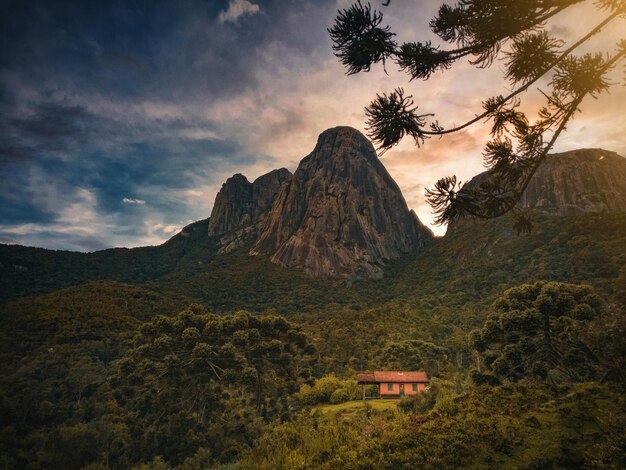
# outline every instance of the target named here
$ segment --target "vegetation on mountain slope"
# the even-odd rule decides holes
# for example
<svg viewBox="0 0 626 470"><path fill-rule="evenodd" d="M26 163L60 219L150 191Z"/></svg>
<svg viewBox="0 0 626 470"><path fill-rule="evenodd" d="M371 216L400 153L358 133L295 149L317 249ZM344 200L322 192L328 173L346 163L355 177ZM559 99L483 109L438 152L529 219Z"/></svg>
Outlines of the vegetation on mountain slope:
<svg viewBox="0 0 626 470"><path fill-rule="evenodd" d="M38 268L44 274L36 289L52 289L54 285L77 284L63 290L6 301L0 306L2 342L0 453L5 467L79 468L86 464L123 468L134 465L198 468L241 460L244 469L252 461L270 467L269 448L290 469L302 464L302 456L324 468L338 462L357 469L360 462L384 464L383 454L399 466L424 459L421 466L465 466L475 454L477 465L510 463L514 467L576 463L599 467L613 465L625 454L623 440L615 429L623 429L624 337L626 215L613 214L558 217L537 213L538 226L531 235L514 236L508 220L458 224L444 240L438 240L422 254L405 257L391 266L385 279L345 286L328 279L310 279L297 270L285 270L242 250L210 259L207 245L193 246L193 238L180 236L151 253L183 254L168 274L128 284L112 281L86 282L71 270ZM604 305L576 331L576 337L591 354L591 375L564 378L557 386L543 380L541 375L524 373L513 386L506 375L499 378L503 385L475 387L470 375L478 354L466 336L474 328L485 328L486 317L503 314L490 306L508 289L539 280L584 283L592 287L564 287L578 292L594 289ZM311 417L308 407L314 403L353 399L355 371L377 368L423 368L440 381L442 390L415 404L405 399L401 411L388 414L367 411L350 417ZM263 393L254 388L255 338L264 346ZM263 313L284 314L289 320L270 320L286 326L262 333ZM49 253L52 265L64 267L66 253ZM225 372L205 366L194 365L197 360L209 360ZM175 315L192 302L202 302L212 314L197 306ZM196 345L207 344L206 357L194 355ZM203 386L212 399L202 414ZM539 455L543 441L551 446L544 462ZM205 326L212 322L220 325L217 337ZM448 447L461 438L457 454ZM247 322L232 330L231 325L245 318ZM310 440L315 426L322 437ZM65 449L76 449L71 462ZM231 314L243 308L256 313ZM25 258L28 248L12 256ZM127 258L116 269L126 269ZM578 386L576 380L594 380ZM482 374L487 358L481 356ZM281 432L291 437L278 441Z"/></svg>
<svg viewBox="0 0 626 470"><path fill-rule="evenodd" d="M556 387L531 382L521 384L493 387L467 388L450 400L444 392L437 396L433 408L416 414L390 410L377 411L366 405L346 413L303 413L290 422L272 425L258 440L254 449L245 456L240 468L279 469L310 468L330 469L407 468L622 468L625 462L626 442L623 435L623 427L626 416L626 399L620 391L595 383L583 383Z"/></svg>
<svg viewBox="0 0 626 470"><path fill-rule="evenodd" d="M45 293L71 286L83 284L90 281L107 280L137 284L161 277L190 265L197 265L211 260L216 254L215 240L206 237L207 219L187 226L183 231L161 245L129 249L125 248L116 248L89 253L58 251L12 245L0 245L0 300L6 300Z"/></svg>
<svg viewBox="0 0 626 470"><path fill-rule="evenodd" d="M44 468L77 469L89 465L124 468L160 457L172 464L181 464L186 469L193 461L203 469L211 462L230 460L253 443L265 423L278 419L289 419L291 395L298 391L299 385L317 373L315 351L301 328L275 316L253 316L247 313L217 316L193 305L176 315L157 315L144 323L132 317L133 305L121 309L98 320L100 330L80 307L67 319L63 329L40 337L41 347L21 357L4 350L1 358L14 363L3 362L0 402L3 419L0 440L3 468ZM34 337L29 345L37 345Z"/></svg>

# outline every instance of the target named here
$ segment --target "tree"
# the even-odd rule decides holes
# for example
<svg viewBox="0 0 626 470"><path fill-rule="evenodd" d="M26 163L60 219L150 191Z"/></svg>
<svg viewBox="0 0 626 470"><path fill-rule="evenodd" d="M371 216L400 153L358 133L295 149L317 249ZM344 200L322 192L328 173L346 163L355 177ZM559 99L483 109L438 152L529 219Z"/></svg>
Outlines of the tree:
<svg viewBox="0 0 626 470"><path fill-rule="evenodd" d="M617 383L623 386L626 384L626 311L621 306L613 305L609 305L607 312L602 316L600 320L590 323L582 335L582 339L598 359L601 370L600 381Z"/></svg>
<svg viewBox="0 0 626 470"><path fill-rule="evenodd" d="M445 50L429 41L398 44L389 26L382 26L383 14L360 1L348 8L339 11L334 24L329 30L335 54L347 69L347 74L367 72L375 63L393 61L412 79L429 80L434 72L447 70L458 60L467 58L471 64L481 68L489 68L499 57L505 60L505 79L511 82L515 90L505 96L497 95L483 101L483 111L460 126L444 128L431 113L419 114L412 97L399 88L390 93L379 94L366 109L368 134L382 152L391 148L406 136L411 137L419 147L429 138L456 132L478 122L491 121L491 139L485 146L483 156L492 177L473 185L464 185L454 176L441 179L425 193L440 225L467 216L489 219L514 211L517 215L516 229L527 232L533 227L528 217L519 210L518 203L531 178L587 96L595 97L607 91L611 84L607 75L626 55L626 39L620 40L611 54L593 53L574 55L575 51L610 22L626 18L626 0L597 0L593 2L599 10L606 12L605 18L573 44L567 45L563 40L550 36L545 29L546 22L562 11L586 0L460 0L454 5L443 4L429 24L432 31L454 47ZM548 77L550 90L543 93L546 104L539 109L537 121L531 123L520 109L520 95L543 77Z"/></svg>
<svg viewBox="0 0 626 470"><path fill-rule="evenodd" d="M118 370L111 382L112 394L128 420L128 427L133 438L130 454L137 460L145 461L160 454L167 464L178 465L190 459L211 458L228 461L256 438L264 420L277 419L288 410L285 400L305 379L300 375L307 367L315 365L314 349L308 337L296 326L277 316L254 316L245 312L228 315L216 315L205 311L201 306L193 305L174 316L157 315L140 327L133 346L116 364Z"/></svg>
<svg viewBox="0 0 626 470"><path fill-rule="evenodd" d="M492 383L491 376L501 380L517 381L526 378L557 380L573 380L592 379L596 373L597 358L584 341L586 326L604 314L604 304L589 286L541 281L531 285L524 285L508 290L493 303L493 310L481 328L470 333L470 344L483 358L486 376L477 371L473 374L478 383Z"/></svg>
<svg viewBox="0 0 626 470"><path fill-rule="evenodd" d="M387 369L396 370L426 370L430 376L437 376L445 366L449 364L448 350L433 343L421 340L404 340L406 341L395 342L388 345L381 351L379 360Z"/></svg>

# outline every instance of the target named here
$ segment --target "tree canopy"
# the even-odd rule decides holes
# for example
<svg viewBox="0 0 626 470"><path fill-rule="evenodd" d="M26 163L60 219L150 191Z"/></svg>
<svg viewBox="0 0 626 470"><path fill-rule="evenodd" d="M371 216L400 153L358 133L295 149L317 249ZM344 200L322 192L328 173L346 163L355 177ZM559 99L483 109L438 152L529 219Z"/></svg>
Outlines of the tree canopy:
<svg viewBox="0 0 626 470"><path fill-rule="evenodd" d="M413 97L400 88L388 93L379 93L366 109L368 134L383 153L408 136L420 147L429 138L456 132L478 122L491 122L491 139L484 147L483 158L492 176L475 185L462 184L455 176L441 178L425 194L436 215L436 223L447 223L466 216L494 218L511 211L517 212L517 231L529 231L532 226L528 216L519 210L518 203L531 178L580 106L585 97L595 97L608 91L612 84L607 75L626 55L626 39L620 39L609 53L598 52L574 53L611 22L626 19L626 0L616 0L461 0L452 5L444 4L429 24L430 28L450 48L444 48L429 41L397 43L390 26L383 24L383 13L359 2L339 11L334 24L329 30L335 54L350 74L369 71L374 64L392 61L411 79L430 80L435 72L448 70L458 60L467 59L473 66L488 68L498 59L504 59L504 79L513 85L513 91L505 95L499 94L483 100L483 110L461 125L446 128L430 113L419 113ZM571 44L549 34L545 23L571 6L592 2L605 18ZM541 91L546 101L538 111L538 118L532 123L521 109L521 94L543 77L548 77L548 90Z"/></svg>
<svg viewBox="0 0 626 470"><path fill-rule="evenodd" d="M132 348L117 363L118 373L112 380L113 396L120 407L126 410L136 452L165 457L167 461L181 464L189 457L201 451L223 460L228 460L256 438L262 422L288 417L289 411L288 395L298 390L299 385L309 378L315 365L314 348L300 328L277 316L254 316L244 312L223 316L207 313L199 305L193 305L175 316L158 315L142 325Z"/></svg>
<svg viewBox="0 0 626 470"><path fill-rule="evenodd" d="M493 310L481 328L469 334L470 344L483 358L487 376L475 372L474 377L477 382L489 382L490 376L502 380L516 381L527 378L558 380L588 380L594 378L597 359L588 343L583 340L585 327L603 314L605 306L590 286L541 281L531 285L524 285L508 290L493 303Z"/></svg>

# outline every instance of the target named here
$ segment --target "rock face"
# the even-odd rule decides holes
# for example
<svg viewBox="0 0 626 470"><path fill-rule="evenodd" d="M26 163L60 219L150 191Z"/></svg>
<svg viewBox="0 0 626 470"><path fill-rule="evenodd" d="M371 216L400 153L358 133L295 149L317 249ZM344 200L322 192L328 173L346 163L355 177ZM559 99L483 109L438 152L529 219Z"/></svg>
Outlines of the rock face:
<svg viewBox="0 0 626 470"><path fill-rule="evenodd" d="M279 192L281 184L290 179L292 174L285 168L272 171L261 176L251 183L242 174L236 174L225 182L217 195L208 225L208 236L220 236L220 253L228 252L245 245L255 240L258 234L258 230L263 224Z"/></svg>
<svg viewBox="0 0 626 470"><path fill-rule="evenodd" d="M394 259L421 246L432 238L432 234L408 208L399 188L377 157L373 146L360 132L348 127L337 127L321 133L314 151L302 160L292 178L284 183L251 251L252 254L268 254L273 262L283 266L303 267L307 273L317 276L342 276L350 279L364 276L379 277L386 261Z"/></svg>
<svg viewBox="0 0 626 470"><path fill-rule="evenodd" d="M601 149L581 149L549 155L533 176L522 196L519 205L523 208L540 210L549 213L562 216L599 212L626 212L626 159L614 152ZM472 179L467 185L477 184L489 178L489 172L483 172ZM473 219L457 220L448 227L448 233L452 233L456 228Z"/></svg>
<svg viewBox="0 0 626 470"><path fill-rule="evenodd" d="M347 127L337 127L321 133L314 151L301 161L294 175L283 169L271 172L250 183L241 173L229 178L217 195L208 226L208 235L218 237L220 252L224 253L247 245L252 255L264 254L270 256L271 261L283 266L300 267L312 276L337 276L353 280L360 277L381 277L386 262L422 246L433 238L432 232L421 223L413 211L409 210L399 188L379 160L371 143L357 130Z"/></svg>
<svg viewBox="0 0 626 470"><path fill-rule="evenodd" d="M613 152L600 149L581 149L568 152L550 155L535 173L522 197L521 206L529 208L537 208L564 215L593 212L626 212L626 159Z"/></svg>
<svg viewBox="0 0 626 470"><path fill-rule="evenodd" d="M251 220L252 206L252 185L243 174L235 174L225 182L216 197L212 212L209 220L208 229L209 236L216 235L220 235L237 229L243 226L250 224Z"/></svg>

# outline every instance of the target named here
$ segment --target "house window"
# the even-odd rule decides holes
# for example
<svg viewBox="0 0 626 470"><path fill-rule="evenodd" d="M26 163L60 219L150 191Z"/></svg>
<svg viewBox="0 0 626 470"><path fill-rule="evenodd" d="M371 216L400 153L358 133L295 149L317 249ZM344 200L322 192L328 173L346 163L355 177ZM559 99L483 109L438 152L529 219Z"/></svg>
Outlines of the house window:
<svg viewBox="0 0 626 470"><path fill-rule="evenodd" d="M415 384L412 384L412 391L416 392L417 390L417 384L413 383Z"/></svg>
<svg viewBox="0 0 626 470"><path fill-rule="evenodd" d="M393 391L393 385L392 383L388 383L387 386L387 390L389 391Z"/></svg>

